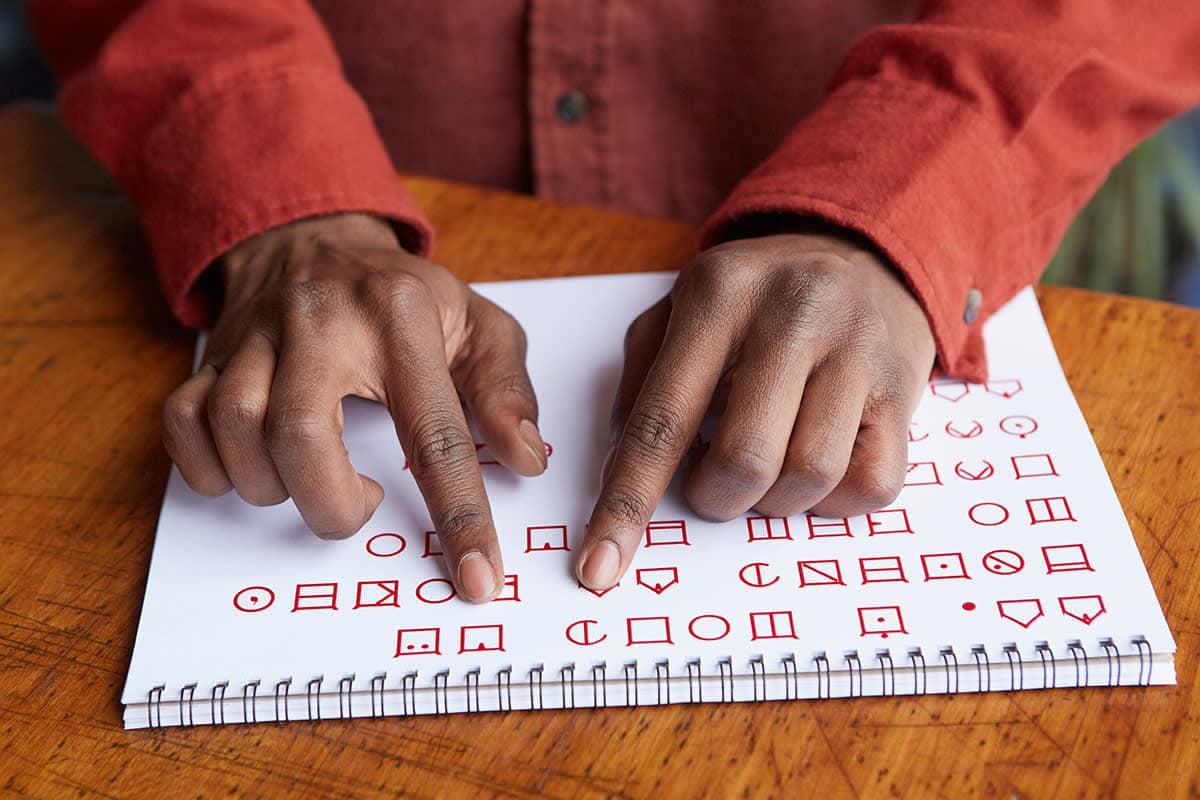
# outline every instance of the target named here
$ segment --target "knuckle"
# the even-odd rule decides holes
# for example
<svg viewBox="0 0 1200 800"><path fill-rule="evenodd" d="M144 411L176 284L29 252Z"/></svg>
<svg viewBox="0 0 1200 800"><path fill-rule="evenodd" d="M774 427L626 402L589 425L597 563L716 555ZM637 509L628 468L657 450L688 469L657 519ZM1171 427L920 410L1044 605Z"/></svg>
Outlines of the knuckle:
<svg viewBox="0 0 1200 800"><path fill-rule="evenodd" d="M243 394L228 391L216 393L210 399L209 418L213 429L244 435L252 434L262 429L265 410L264 406Z"/></svg>
<svg viewBox="0 0 1200 800"><path fill-rule="evenodd" d="M903 475L888 471L869 468L854 471L848 478L850 492L862 503L864 512L874 511L886 506L896 499L902 489Z"/></svg>
<svg viewBox="0 0 1200 800"><path fill-rule="evenodd" d="M297 280L285 286L281 291L280 298L286 313L290 316L309 320L326 318L334 315L344 308L344 289L338 281L322 277Z"/></svg>
<svg viewBox="0 0 1200 800"><path fill-rule="evenodd" d="M163 437L168 450L172 451L193 436L201 425L205 415L204 403L199 399L177 391L168 396L163 408Z"/></svg>
<svg viewBox="0 0 1200 800"><path fill-rule="evenodd" d="M401 325L415 314L428 309L430 304L430 294L428 288L421 279L407 272L379 272L372 273L363 279L364 300L380 319L383 324L390 326Z"/></svg>
<svg viewBox="0 0 1200 800"><path fill-rule="evenodd" d="M811 492L827 492L835 487L844 473L844 466L837 463L829 456L818 453L809 453L790 462L784 469L784 473L793 481Z"/></svg>
<svg viewBox="0 0 1200 800"><path fill-rule="evenodd" d="M438 534L443 542L451 542L461 538L465 535L485 529L489 521L489 515L482 507L470 504L463 504L448 510L439 521L437 525Z"/></svg>
<svg viewBox="0 0 1200 800"><path fill-rule="evenodd" d="M714 455L716 472L722 479L743 487L752 487L771 483L778 472L777 465L764 455L764 450L750 442L719 448Z"/></svg>
<svg viewBox="0 0 1200 800"><path fill-rule="evenodd" d="M692 303L698 300L716 310L732 309L737 304L742 283L741 277L744 272L744 256L740 256L731 248L716 247L698 256L677 281L672 293L673 298L687 297Z"/></svg>
<svg viewBox="0 0 1200 800"><path fill-rule="evenodd" d="M674 452L678 449L684 437L683 424L679 414L667 404L659 403L647 403L633 410L627 420L624 435L651 453L666 454Z"/></svg>
<svg viewBox="0 0 1200 800"><path fill-rule="evenodd" d="M423 474L430 470L452 470L463 467L475 460L476 452L474 443L457 421L447 418L434 418L426 421L414 431L412 465L417 474Z"/></svg>
<svg viewBox="0 0 1200 800"><path fill-rule="evenodd" d="M308 449L324 440L330 431L329 422L316 412L309 409L289 409L267 415L265 427L265 435L269 451L275 456L293 449Z"/></svg>

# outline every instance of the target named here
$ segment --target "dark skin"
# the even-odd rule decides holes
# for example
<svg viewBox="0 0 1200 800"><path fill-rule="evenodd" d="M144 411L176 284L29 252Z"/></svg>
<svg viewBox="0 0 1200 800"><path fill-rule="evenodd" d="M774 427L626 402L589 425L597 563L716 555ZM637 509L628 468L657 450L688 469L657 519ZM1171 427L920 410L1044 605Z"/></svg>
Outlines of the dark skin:
<svg viewBox="0 0 1200 800"><path fill-rule="evenodd" d="M270 506L292 498L309 528L323 538L348 538L368 521L384 495L380 483L353 470L342 442L341 398L351 394L386 404L430 513L460 595L473 602L490 601L500 590L502 559L466 413L500 462L521 475L536 476L546 469L545 447L537 430L537 400L525 369L525 336L514 319L442 268L403 249L387 223L365 215L347 214L305 220L268 231L234 247L220 262L225 299L200 370L169 395L164 411L164 442L190 487L212 497L235 491L248 503ZM697 515L724 521L753 510L776 517L806 512L839 517L869 512L892 502L902 486L907 458L907 429L935 358L934 340L922 309L892 267L852 235L803 228L791 232L746 236L707 250L682 269L671 293L636 319L625 337L626 362L613 409L612 448L605 462L603 483L575 569L582 583L599 591L614 585L630 565L651 515L688 451L706 411L715 406L721 416L711 444L693 459L684 483L685 498Z"/></svg>

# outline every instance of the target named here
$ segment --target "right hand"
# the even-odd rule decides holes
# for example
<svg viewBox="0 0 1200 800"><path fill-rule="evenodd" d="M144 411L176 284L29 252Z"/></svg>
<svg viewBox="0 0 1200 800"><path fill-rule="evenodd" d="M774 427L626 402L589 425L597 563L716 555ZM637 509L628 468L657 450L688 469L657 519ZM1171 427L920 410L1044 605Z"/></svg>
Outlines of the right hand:
<svg viewBox="0 0 1200 800"><path fill-rule="evenodd" d="M463 403L498 461L521 475L539 475L546 467L545 447L537 428L537 403L525 366L525 336L516 320L440 267L403 250L389 224L368 215L343 214L304 220L267 231L234 247L221 261L225 297L200 369L169 396L164 407L164 443L187 483L200 494L219 497L232 489L251 505L274 505L291 497L308 527L321 538L350 537L368 521L385 494L378 482L354 471L342 442L342 398L351 394L386 404L432 519L460 596L477 603L497 595L504 572L495 529Z"/></svg>

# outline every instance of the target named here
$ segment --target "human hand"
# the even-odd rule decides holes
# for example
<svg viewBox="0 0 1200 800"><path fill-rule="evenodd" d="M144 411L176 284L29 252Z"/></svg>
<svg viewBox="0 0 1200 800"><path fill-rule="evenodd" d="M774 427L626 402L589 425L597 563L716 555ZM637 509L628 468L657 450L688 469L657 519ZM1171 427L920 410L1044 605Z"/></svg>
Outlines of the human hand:
<svg viewBox="0 0 1200 800"><path fill-rule="evenodd" d="M603 470L603 483L576 566L581 583L598 591L614 585L630 564L656 506L693 441L710 404L722 413L712 443L691 464L682 486L687 503L703 518L725 521L753 509L767 516L782 517L810 510L819 515L841 517L873 511L893 501L903 484L907 460L907 430L935 359L935 342L921 307L894 270L872 251L849 236L786 234L730 241L704 252L682 270L670 294L633 321L626 336L624 369L613 408L610 452Z"/></svg>
<svg viewBox="0 0 1200 800"><path fill-rule="evenodd" d="M545 447L536 427L537 403L525 367L525 337L514 319L440 267L403 250L387 223L366 215L348 214L304 220L265 232L233 248L223 259L224 305L211 335L201 369L169 395L164 408L164 444L190 487L203 494L216 497L233 490L253 505L274 505L291 497L308 527L321 538L347 538L367 522L385 494L378 482L353 470L342 441L342 398L351 394L386 404L437 531L459 594L478 603L496 596L504 571L495 529L463 403L498 461L524 476L539 475L546 467Z"/></svg>

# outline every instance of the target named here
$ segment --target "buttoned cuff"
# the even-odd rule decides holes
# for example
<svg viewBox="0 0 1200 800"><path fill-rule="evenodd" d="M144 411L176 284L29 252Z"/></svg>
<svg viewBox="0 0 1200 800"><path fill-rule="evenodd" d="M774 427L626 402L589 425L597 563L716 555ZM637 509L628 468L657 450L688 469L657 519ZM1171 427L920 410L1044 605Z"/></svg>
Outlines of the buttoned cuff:
<svg viewBox="0 0 1200 800"><path fill-rule="evenodd" d="M424 255L432 248L432 228L399 180L364 103L339 74L327 70L299 67L279 71L228 76L182 93L152 129L128 190L139 211L164 291L174 313L185 325L200 327L212 323L213 300L196 288L203 271L234 245L262 231L306 217L343 212L371 213L391 220L406 248Z"/></svg>
<svg viewBox="0 0 1200 800"><path fill-rule="evenodd" d="M1041 270L1031 263L1030 247L1017 210L1018 187L1008 150L988 120L959 98L920 85L858 81L841 86L811 115L794 128L771 157L742 181L704 225L701 242L707 247L731 237L735 222L760 213L787 213L820 217L868 237L898 268L929 318L942 371L974 381L986 381L987 369L981 328L986 319Z"/></svg>

